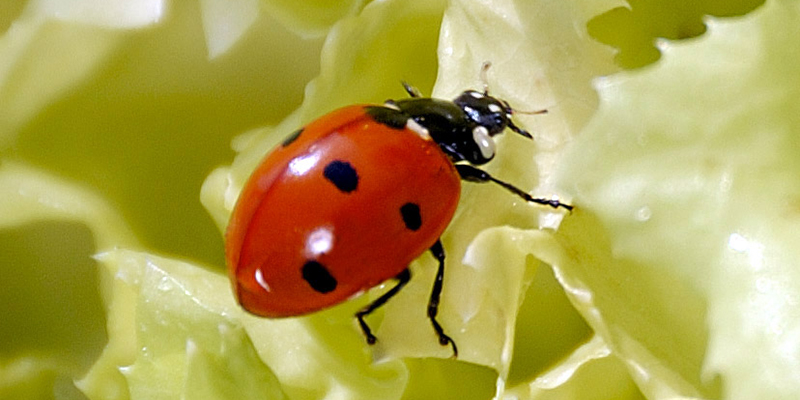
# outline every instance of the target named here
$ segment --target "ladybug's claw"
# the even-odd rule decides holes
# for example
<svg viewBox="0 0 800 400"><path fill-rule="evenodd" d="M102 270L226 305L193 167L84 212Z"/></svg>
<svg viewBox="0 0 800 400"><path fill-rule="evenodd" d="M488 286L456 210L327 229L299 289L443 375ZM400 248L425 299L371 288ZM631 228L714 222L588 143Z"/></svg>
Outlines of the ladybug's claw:
<svg viewBox="0 0 800 400"><path fill-rule="evenodd" d="M377 339L371 331L371 330L364 320L363 318L365 314L358 313L357 316L358 321L366 340L369 345L373 345L376 343Z"/></svg>
<svg viewBox="0 0 800 400"><path fill-rule="evenodd" d="M457 358L458 356L458 350L455 341L444 333L441 333L440 338L439 336L439 341L442 346L447 346L448 344L452 347L453 353L451 357L453 358Z"/></svg>
<svg viewBox="0 0 800 400"><path fill-rule="evenodd" d="M546 200L546 205L548 205L553 208L557 209L559 208L563 208L570 212L571 213L574 207L574 206L568 204L562 203L557 200L553 199L549 200Z"/></svg>

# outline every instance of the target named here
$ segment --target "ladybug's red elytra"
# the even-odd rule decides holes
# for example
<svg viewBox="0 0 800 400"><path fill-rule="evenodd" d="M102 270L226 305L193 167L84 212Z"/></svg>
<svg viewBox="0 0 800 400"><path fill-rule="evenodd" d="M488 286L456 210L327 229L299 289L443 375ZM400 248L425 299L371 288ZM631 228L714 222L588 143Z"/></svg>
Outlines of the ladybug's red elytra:
<svg viewBox="0 0 800 400"><path fill-rule="evenodd" d="M428 249L438 261L438 269L429 301L427 314L442 345L451 345L454 357L458 354L457 346L436 319L444 274L445 254L440 237L453 217L459 200L461 180L479 183L493 182L529 202L570 210L572 206L553 200L534 198L522 190L491 175L475 166L489 162L495 155L494 136L508 128L524 137L532 138L530 134L512 122L513 109L506 102L479 91L467 90L452 101L421 97L416 89L403 83L411 98L387 102L383 105L353 105L331 112L291 134L265 157L244 186L232 214L226 235L226 255L229 272L238 301L247 312L266 317L290 317L314 312L340 303L355 295L392 278L399 280L395 286L355 315L369 345L377 341L364 318L384 304L404 287L411 277L408 265Z"/></svg>

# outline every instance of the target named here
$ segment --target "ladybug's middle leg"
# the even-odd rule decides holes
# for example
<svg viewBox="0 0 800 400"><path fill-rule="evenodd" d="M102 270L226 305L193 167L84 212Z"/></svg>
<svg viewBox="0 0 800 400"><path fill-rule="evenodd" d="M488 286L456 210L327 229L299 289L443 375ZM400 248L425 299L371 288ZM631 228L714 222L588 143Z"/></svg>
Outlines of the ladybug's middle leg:
<svg viewBox="0 0 800 400"><path fill-rule="evenodd" d="M462 179L471 182L482 183L493 182L515 194L526 201L557 208L561 207L569 211L573 209L572 205L566 204L553 199L550 200L532 197L527 193L520 189L508 183L495 178L488 173L471 165L461 164L457 164L456 169Z"/></svg>

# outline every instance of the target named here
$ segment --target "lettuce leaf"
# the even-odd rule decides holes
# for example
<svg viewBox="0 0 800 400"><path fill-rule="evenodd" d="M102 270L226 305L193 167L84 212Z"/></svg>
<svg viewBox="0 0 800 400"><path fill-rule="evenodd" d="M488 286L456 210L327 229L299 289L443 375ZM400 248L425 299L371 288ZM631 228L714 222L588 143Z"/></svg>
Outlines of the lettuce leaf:
<svg viewBox="0 0 800 400"><path fill-rule="evenodd" d="M736 20L707 20L708 33L688 42L661 42L662 61L648 68L598 80L598 90L602 98L598 113L564 157L558 181L573 197L578 211L565 220L558 235L565 251L554 263L562 273L564 283L590 325L630 367L634 377L649 399L676 395L734 399L793 398L800 393L797 344L800 321L796 303L800 288L796 251L797 229L795 210L798 187L797 97L800 86L791 66L798 62L798 4L786 1L770 1L751 14ZM655 382L668 383L669 388L660 388Z"/></svg>
<svg viewBox="0 0 800 400"><path fill-rule="evenodd" d="M4 249L0 277L9 289L1 296L6 323L0 331L0 398L119 399L165 398L388 399L442 398L485 399L795 398L797 393L798 278L794 264L796 172L797 6L786 0L773 0L743 18L706 19L707 33L687 41L658 41L661 60L639 70L617 73L614 50L592 39L586 26L601 40L628 28L610 22L624 5L617 1L353 1L336 3L241 0L127 4L84 0L71 5L33 0L0 19L0 244ZM340 106L405 96L399 80L411 82L425 93L448 99L467 88L483 88L478 71L484 60L493 62L486 79L490 91L523 112L546 108L547 115L516 117L536 137L533 143L510 133L498 138L498 158L486 167L491 173L543 197L557 196L577 206L571 215L525 204L493 186L465 184L462 205L444 239L449 259L440 319L462 348L459 360L446 359L450 351L437 344L424 313L435 263L426 255L414 263L412 284L371 319L380 342L366 347L351 314L387 288L379 287L358 299L304 318L269 320L246 315L235 303L221 263L221 234L241 186L266 151L298 126ZM696 32L700 13L640 13L666 4L633 2L630 24L659 23L660 32ZM652 33L638 33L622 51L638 65L655 61L648 54ZM200 197L217 230L196 201L203 175L220 164L203 183ZM251 129L234 140L234 161L225 146L231 135Z"/></svg>

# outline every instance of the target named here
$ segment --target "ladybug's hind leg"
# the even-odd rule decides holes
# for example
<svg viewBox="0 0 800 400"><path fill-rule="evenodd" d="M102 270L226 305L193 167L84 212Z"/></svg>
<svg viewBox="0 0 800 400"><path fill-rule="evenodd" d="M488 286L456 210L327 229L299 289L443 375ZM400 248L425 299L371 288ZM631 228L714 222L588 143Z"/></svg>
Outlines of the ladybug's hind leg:
<svg viewBox="0 0 800 400"><path fill-rule="evenodd" d="M368 315L386 303L391 298L397 294L410 280L411 276L409 269L406 269L397 276L398 283L388 291L377 299L355 314L363 333L366 337L367 343L371 345L375 343L377 339L374 335L364 319Z"/></svg>
<svg viewBox="0 0 800 400"><path fill-rule="evenodd" d="M439 264L431 295L428 306L428 316L439 339L440 344L444 346L450 344L452 348L454 358L458 356L458 352L456 344L451 337L444 333L444 330L436 319L441 293L443 286L445 255L440 238L430 249L431 252L437 260Z"/></svg>
<svg viewBox="0 0 800 400"><path fill-rule="evenodd" d="M457 171L462 179L471 182L481 183L492 182L497 184L528 202L549 206L553 208L563 208L569 211L573 209L572 205L562 203L555 199L547 200L548 199L534 198L522 190L508 183L495 178L488 173L478 168L464 164L458 164L456 167Z"/></svg>
<svg viewBox="0 0 800 400"><path fill-rule="evenodd" d="M440 240L437 240L435 244L429 249L437 260L439 264L431 295L428 306L427 314L439 339L440 345L451 345L453 352L453 357L457 357L458 353L457 346L451 337L444 333L444 330L436 319L441 293L443 286L445 253ZM409 270L407 268L395 278L399 280L396 285L377 299L355 314L364 335L369 345L376 343L377 339L374 335L364 319L368 315L383 305L400 291L410 280L411 275Z"/></svg>

